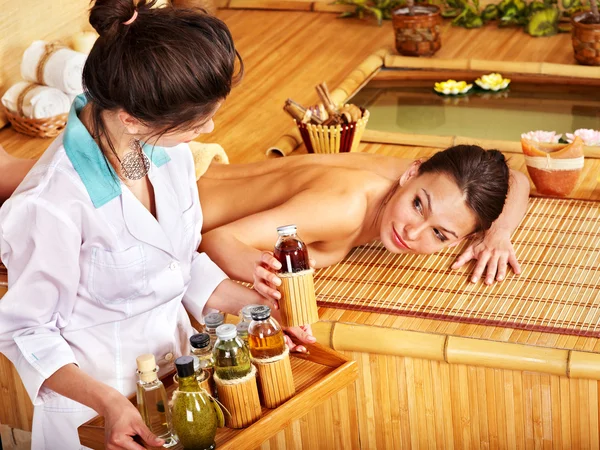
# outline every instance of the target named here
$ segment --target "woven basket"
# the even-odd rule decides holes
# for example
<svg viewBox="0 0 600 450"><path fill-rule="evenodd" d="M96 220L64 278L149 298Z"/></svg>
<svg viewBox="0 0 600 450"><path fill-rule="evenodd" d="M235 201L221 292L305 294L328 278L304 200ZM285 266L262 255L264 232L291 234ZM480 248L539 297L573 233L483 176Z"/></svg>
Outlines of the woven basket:
<svg viewBox="0 0 600 450"><path fill-rule="evenodd" d="M309 153L340 153L356 151L365 129L370 115L368 110L364 110L362 118L356 121L346 125L329 126L317 125L296 122L305 145Z"/></svg>
<svg viewBox="0 0 600 450"><path fill-rule="evenodd" d="M3 107L8 119L15 131L33 137L46 138L55 137L63 131L66 125L68 114L63 114L49 118L41 119L30 119L11 112L7 108Z"/></svg>
<svg viewBox="0 0 600 450"><path fill-rule="evenodd" d="M585 24L580 21L590 17L590 12L585 12L577 15L572 18L572 41L575 58L578 63L585 65L592 65L596 66L600 65L600 24Z"/></svg>
<svg viewBox="0 0 600 450"><path fill-rule="evenodd" d="M401 55L410 56L430 56L436 53L441 47L441 39L440 28L442 21L439 8L434 5L423 4L414 6L415 11L415 15L409 15L407 7L400 8L395 11L392 16L392 21L395 35L396 49Z"/></svg>

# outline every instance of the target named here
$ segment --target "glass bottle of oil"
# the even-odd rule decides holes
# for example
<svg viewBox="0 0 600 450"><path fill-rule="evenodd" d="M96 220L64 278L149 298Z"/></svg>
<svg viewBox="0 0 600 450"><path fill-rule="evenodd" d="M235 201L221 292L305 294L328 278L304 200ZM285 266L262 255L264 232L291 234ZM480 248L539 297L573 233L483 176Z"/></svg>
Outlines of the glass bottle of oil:
<svg viewBox="0 0 600 450"><path fill-rule="evenodd" d="M237 331L235 326L231 324L225 324L218 327L216 331L217 335L217 340L213 352L215 363L215 373L221 380L229 380L242 378L251 372L251 365L248 347L244 343L237 335Z"/></svg>
<svg viewBox="0 0 600 450"><path fill-rule="evenodd" d="M297 229L296 225L279 226L277 230L279 237L274 249L274 257L283 265L279 271L281 273L294 273L310 269L308 250L304 243L297 234Z"/></svg>
<svg viewBox="0 0 600 450"><path fill-rule="evenodd" d="M168 404L168 399L164 385L158 378L157 373L157 368L154 355L150 354L145 354L140 356L136 359L138 376L137 389L137 401L138 409L144 421L150 430L154 434L159 438L165 440L164 447L172 447L178 443L177 437L173 432L171 416Z"/></svg>
<svg viewBox="0 0 600 450"><path fill-rule="evenodd" d="M175 363L179 382L178 387L173 395L172 406L173 428L177 435L182 446L187 450L211 450L215 448L215 438L217 427L223 426L223 418L221 410L214 400L199 386L194 369L194 361L192 356L183 356L176 359Z"/></svg>
<svg viewBox="0 0 600 450"><path fill-rule="evenodd" d="M216 332L217 328L224 323L224 315L220 313L212 313L205 316L204 319L206 331L210 337L210 342L213 347L217 339Z"/></svg>
<svg viewBox="0 0 600 450"><path fill-rule="evenodd" d="M251 315L253 320L250 324L248 331L248 339L250 352L253 358L262 359L274 357L283 354L285 350L285 342L282 329L275 319L271 317L271 309L267 306L259 306L252 309Z"/></svg>
<svg viewBox="0 0 600 450"><path fill-rule="evenodd" d="M199 382L201 382L204 376L203 372L208 375L209 381L209 385L211 386L211 390L214 394L213 378L214 370L214 363L213 348L211 344L209 334L205 333L199 333L190 337L191 352L193 356L197 357L199 361L198 370L195 371Z"/></svg>

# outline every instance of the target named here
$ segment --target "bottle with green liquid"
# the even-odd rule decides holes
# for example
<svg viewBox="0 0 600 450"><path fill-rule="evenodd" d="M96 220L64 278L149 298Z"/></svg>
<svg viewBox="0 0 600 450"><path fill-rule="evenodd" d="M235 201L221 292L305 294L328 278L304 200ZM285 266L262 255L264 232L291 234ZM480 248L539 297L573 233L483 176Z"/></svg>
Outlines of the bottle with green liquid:
<svg viewBox="0 0 600 450"><path fill-rule="evenodd" d="M178 437L181 444L186 450L211 450L215 448L215 438L217 427L224 427L224 417L220 408L212 397L199 386L194 369L194 364L192 356L183 356L176 359L175 363L177 371L179 386L173 395L171 410L173 428Z"/></svg>
<svg viewBox="0 0 600 450"><path fill-rule="evenodd" d="M165 440L163 447L169 448L177 444L177 438L172 432L172 422L170 412L168 407L167 394L163 383L158 379L157 372L157 368L154 355L150 354L142 354L136 360L138 377L136 398L138 409L145 423L153 434L159 438Z"/></svg>
<svg viewBox="0 0 600 450"><path fill-rule="evenodd" d="M230 380L242 378L251 373L251 366L249 350L242 340L238 337L236 327L231 324L225 324L218 327L216 331L217 339L213 352L215 363L215 374L222 380Z"/></svg>

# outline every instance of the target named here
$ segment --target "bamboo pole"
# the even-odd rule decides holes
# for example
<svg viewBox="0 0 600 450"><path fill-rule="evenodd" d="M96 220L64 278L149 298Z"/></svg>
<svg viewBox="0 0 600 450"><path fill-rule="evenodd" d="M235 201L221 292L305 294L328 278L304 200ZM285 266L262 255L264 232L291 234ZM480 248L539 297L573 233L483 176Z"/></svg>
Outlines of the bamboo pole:
<svg viewBox="0 0 600 450"><path fill-rule="evenodd" d="M435 361L441 361L455 365L464 365L506 370L529 371L541 374L557 375L575 379L600 380L600 354L585 351L543 347L526 344L519 344L482 339L462 337L416 331L402 330L377 326L324 321L313 324L312 328L320 343L337 351L354 352L416 358Z"/></svg>

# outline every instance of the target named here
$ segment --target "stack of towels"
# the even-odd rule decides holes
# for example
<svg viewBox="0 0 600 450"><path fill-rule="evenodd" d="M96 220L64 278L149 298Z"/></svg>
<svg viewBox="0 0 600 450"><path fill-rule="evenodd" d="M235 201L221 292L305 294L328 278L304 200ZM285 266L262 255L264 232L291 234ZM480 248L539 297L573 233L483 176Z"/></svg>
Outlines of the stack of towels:
<svg viewBox="0 0 600 450"><path fill-rule="evenodd" d="M46 61L43 72L43 85L37 80L38 66L45 53L47 43L43 41L35 41L25 50L21 66L21 75L25 81L21 81L10 87L1 100L3 105L14 114L19 114L18 99L22 92L32 84L38 84L24 96L22 111L23 116L32 119L44 119L68 113L72 101L75 97L83 92L82 81L82 74L87 55L65 48L61 48L55 51Z"/></svg>

